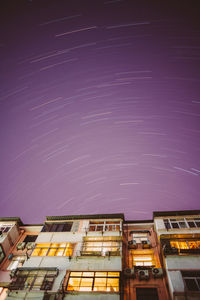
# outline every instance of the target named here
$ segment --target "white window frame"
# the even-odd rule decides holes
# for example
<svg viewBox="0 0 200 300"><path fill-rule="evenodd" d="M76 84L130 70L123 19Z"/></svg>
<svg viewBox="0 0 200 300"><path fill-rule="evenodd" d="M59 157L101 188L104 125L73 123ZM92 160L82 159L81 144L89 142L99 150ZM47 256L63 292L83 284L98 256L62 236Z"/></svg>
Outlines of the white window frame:
<svg viewBox="0 0 200 300"><path fill-rule="evenodd" d="M196 222L200 222L200 218L198 217L196 218L169 218L163 219L164 224L166 229L176 229L193 228L200 228L200 226L197 226ZM193 222L195 225L196 226L192 227L189 226L189 222ZM170 228L166 228L165 221L166 220L170 226ZM175 228L171 225L176 223L177 225L178 223L178 227L176 228ZM185 227L181 227L180 223L183 223L184 221ZM197 220L194 219L199 219Z"/></svg>

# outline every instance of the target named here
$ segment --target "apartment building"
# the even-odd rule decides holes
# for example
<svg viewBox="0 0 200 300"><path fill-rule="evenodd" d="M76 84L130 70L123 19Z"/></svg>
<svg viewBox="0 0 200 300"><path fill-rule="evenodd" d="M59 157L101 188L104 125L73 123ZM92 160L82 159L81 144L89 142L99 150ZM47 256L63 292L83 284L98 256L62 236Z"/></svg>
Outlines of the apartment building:
<svg viewBox="0 0 200 300"><path fill-rule="evenodd" d="M191 211L186 211L153 212L155 229L157 233L158 239L163 257L164 265L166 270L170 294L172 300L195 300L200 299L200 210L195 210Z"/></svg>
<svg viewBox="0 0 200 300"><path fill-rule="evenodd" d="M125 221L123 227L124 248L123 263L123 300L169 300L168 291L166 285L166 277L161 262L157 239L152 220L146 221Z"/></svg>
<svg viewBox="0 0 200 300"><path fill-rule="evenodd" d="M20 218L0 218L0 300L4 300L7 296L8 288L11 283L12 272L17 268L22 267L27 260L31 251L34 246L34 242L36 239L39 231L41 230L42 226L26 225L23 224Z"/></svg>
<svg viewBox="0 0 200 300"><path fill-rule="evenodd" d="M20 238L12 254L21 253L26 249L26 253L27 259L24 260L22 265L15 266L11 271L11 281L8 286L8 295L6 299L65 299L71 300L82 299L97 299L119 300L121 296L121 290L120 279L122 268L122 227L124 219L124 214L107 214L103 215L66 216L52 217L47 217L44 225L40 227L40 232L36 234L36 238L31 240ZM29 245L29 249L23 244L28 240Z"/></svg>

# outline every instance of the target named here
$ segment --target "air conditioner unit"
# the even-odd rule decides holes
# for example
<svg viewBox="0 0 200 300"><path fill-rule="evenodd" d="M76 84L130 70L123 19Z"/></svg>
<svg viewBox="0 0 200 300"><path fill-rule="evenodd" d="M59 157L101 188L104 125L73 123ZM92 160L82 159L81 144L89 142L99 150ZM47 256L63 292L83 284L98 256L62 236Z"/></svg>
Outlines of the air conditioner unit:
<svg viewBox="0 0 200 300"><path fill-rule="evenodd" d="M159 278L163 276L163 272L162 268L154 268L153 267L152 272L154 278Z"/></svg>
<svg viewBox="0 0 200 300"><path fill-rule="evenodd" d="M128 268L124 269L124 272L123 272L126 277L135 277L135 273L133 268Z"/></svg>
<svg viewBox="0 0 200 300"><path fill-rule="evenodd" d="M138 270L138 274L139 280L148 280L149 278L149 270Z"/></svg>
<svg viewBox="0 0 200 300"><path fill-rule="evenodd" d="M17 250L24 250L25 248L26 243L24 242L20 242L22 243L18 243L17 248Z"/></svg>
<svg viewBox="0 0 200 300"><path fill-rule="evenodd" d="M35 243L33 242L29 242L26 244L26 248L29 250L30 250L34 247Z"/></svg>
<svg viewBox="0 0 200 300"><path fill-rule="evenodd" d="M147 239L148 240L143 240L142 243L142 247L145 248L151 248L151 244L149 240Z"/></svg>
<svg viewBox="0 0 200 300"><path fill-rule="evenodd" d="M128 241L128 248L131 249L136 249L137 248L137 244L136 240L130 240L132 241Z"/></svg>

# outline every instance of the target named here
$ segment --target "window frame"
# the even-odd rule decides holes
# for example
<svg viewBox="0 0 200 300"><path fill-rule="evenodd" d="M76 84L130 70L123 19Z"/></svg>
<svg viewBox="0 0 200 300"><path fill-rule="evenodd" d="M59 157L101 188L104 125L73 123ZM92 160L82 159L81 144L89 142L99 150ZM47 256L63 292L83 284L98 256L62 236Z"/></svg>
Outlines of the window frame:
<svg viewBox="0 0 200 300"><path fill-rule="evenodd" d="M200 217L196 217L192 218L188 217L187 218L181 217L183 218L169 218L163 219L164 224L166 229L177 229L194 228L200 228ZM189 223L194 223L195 226L190 226ZM182 223L186 225L185 226L181 226L180 224ZM199 222L199 226L197 225ZM175 227L176 226L178 227Z"/></svg>
<svg viewBox="0 0 200 300"><path fill-rule="evenodd" d="M32 268L30 269L22 268L18 268L14 276L14 278L9 287L10 290L24 290L28 291L33 290L33 291L44 290L52 290L53 285L56 277L58 274L58 269L55 268L51 269L36 269ZM40 281L43 277L43 280L37 286L36 282L40 279ZM49 288L46 287L45 282L49 284Z"/></svg>
<svg viewBox="0 0 200 300"><path fill-rule="evenodd" d="M32 258L33 257L37 257L39 256L44 257L48 256L49 257L71 257L73 255L74 249L75 244L73 243L66 242L64 243L39 243L35 244L35 245L31 253ZM33 254L36 249L40 249L39 253L36 255ZM49 254L51 250L55 250L55 254L53 255L47 255ZM55 255L57 254L59 250L63 250L63 254L61 255ZM41 254L43 250L47 249L46 250L48 251L44 254L46 255L40 255L40 252ZM66 250L67 251L70 251L71 248L71 255L65 255ZM65 244L65 246L51 246L55 244L60 245ZM39 246L38 248L37 245L41 245L44 244L44 247ZM48 244L48 246L45 246L45 244ZM66 245L70 244L69 245L69 246Z"/></svg>
<svg viewBox="0 0 200 300"><path fill-rule="evenodd" d="M115 271L117 272L111 271L71 271L68 275L67 281L64 287L65 292L68 293L78 292L83 293L87 292L94 293L120 293L120 275L121 277L120 271ZM107 291L103 290L103 288L105 289L109 288L109 287L108 283L109 279L118 279L118 285L113 287L119 289L116 291ZM82 288L87 287L92 289L89 291L80 290L82 281L82 279L89 279L87 278L92 279L92 283L91 286L81 286L84 287ZM74 290L68 289L69 282L71 278L80 278L78 286L75 286L75 288L77 287L80 289L72 289ZM99 285L95 286L95 279L104 279L106 278L106 285L104 286L102 286L102 290L95 290L93 289L100 287L98 286ZM107 273L107 276L96 276L96 273ZM83 276L83 273L93 273L93 276ZM118 273L118 276L108 276L108 273ZM71 273L81 273L81 275L73 276L73 274L71 277Z"/></svg>
<svg viewBox="0 0 200 300"><path fill-rule="evenodd" d="M89 224L88 231L92 231L96 232L96 231L100 232L113 231L121 231L122 226L121 221L114 221L104 220L102 221L90 221ZM90 228L94 227L94 230Z"/></svg>
<svg viewBox="0 0 200 300"><path fill-rule="evenodd" d="M53 222L55 223L50 222L52 223L45 223L41 231L42 232L70 232L72 228L73 224L73 222L65 222L59 223Z"/></svg>
<svg viewBox="0 0 200 300"><path fill-rule="evenodd" d="M191 292L200 292L200 271L181 271L182 276L184 284L186 291ZM187 280L193 280L195 283L197 288L199 289L195 290L197 289L189 289L187 284Z"/></svg>

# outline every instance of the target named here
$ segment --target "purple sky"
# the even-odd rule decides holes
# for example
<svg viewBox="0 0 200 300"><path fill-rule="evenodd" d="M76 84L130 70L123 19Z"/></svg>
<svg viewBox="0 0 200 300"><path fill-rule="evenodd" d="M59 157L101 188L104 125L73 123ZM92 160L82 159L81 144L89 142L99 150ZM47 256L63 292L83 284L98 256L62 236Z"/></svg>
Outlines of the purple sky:
<svg viewBox="0 0 200 300"><path fill-rule="evenodd" d="M20 216L25 223L41 223L47 215L90 214L124 212L127 219L150 219L154 210L172 210L199 209L200 185L200 59L200 24L195 1L171 1L146 1L110 0L22 1L1 0L0 7L1 16L0 33L0 158L1 162L0 193L0 216Z"/></svg>

